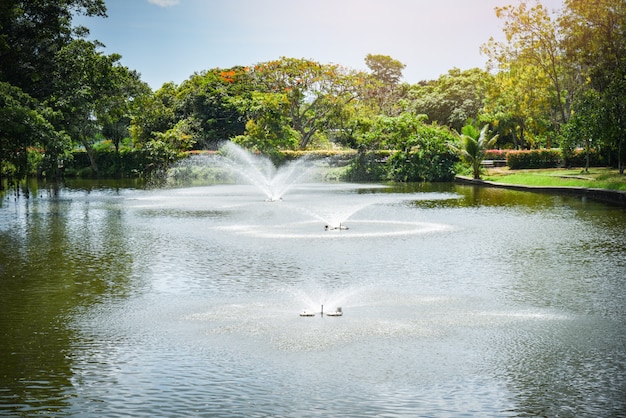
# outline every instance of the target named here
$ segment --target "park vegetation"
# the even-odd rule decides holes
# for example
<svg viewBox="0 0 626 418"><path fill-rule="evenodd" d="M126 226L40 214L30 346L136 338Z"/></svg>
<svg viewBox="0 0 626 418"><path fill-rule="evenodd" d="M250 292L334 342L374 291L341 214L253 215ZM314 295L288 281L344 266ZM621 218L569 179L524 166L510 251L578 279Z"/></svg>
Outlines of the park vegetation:
<svg viewBox="0 0 626 418"><path fill-rule="evenodd" d="M189 153L218 149L224 141L232 141L250 150L270 155L277 161L294 152L313 152L351 156L346 176L352 180L449 181L459 172L480 178L483 159L506 159L512 168L572 166L611 166L624 175L626 114L626 2L610 0L565 0L561 10L549 11L538 2L522 2L494 10L504 24L505 42L488 41L480 47L487 60L486 69L450 70L437 79L410 84L401 81L404 64L386 55L366 55L365 62L369 71L357 71L334 64L319 63L311 59L282 57L268 62L247 63L231 68L215 68L192 74L179 85L168 82L154 92L135 71L120 64L119 54L104 55L101 43L87 40L88 28L71 26L73 15L106 16L105 0L7 0L0 2L0 185L34 175L49 178L72 175L117 177L157 175Z"/></svg>

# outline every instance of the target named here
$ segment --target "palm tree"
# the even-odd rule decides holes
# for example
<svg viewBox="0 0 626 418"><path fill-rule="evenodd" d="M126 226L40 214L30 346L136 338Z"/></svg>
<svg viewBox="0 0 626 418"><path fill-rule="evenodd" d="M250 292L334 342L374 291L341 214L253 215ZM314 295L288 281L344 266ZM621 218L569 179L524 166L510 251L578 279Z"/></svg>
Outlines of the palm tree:
<svg viewBox="0 0 626 418"><path fill-rule="evenodd" d="M484 125L480 132L477 127L473 125L465 125L462 129L459 137L461 141L461 146L459 147L452 145L452 147L461 157L465 161L472 167L473 175L473 179L480 179L481 165L484 159L487 150L492 148L496 143L498 135L488 138L487 137L488 125Z"/></svg>

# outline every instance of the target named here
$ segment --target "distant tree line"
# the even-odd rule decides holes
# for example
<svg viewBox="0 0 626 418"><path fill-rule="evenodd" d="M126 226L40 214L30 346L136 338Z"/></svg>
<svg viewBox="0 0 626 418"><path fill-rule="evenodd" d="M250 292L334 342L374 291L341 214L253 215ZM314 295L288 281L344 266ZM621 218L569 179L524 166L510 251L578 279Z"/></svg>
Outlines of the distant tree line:
<svg viewBox="0 0 626 418"><path fill-rule="evenodd" d="M481 47L489 62L486 69L452 70L436 79L412 84L401 82L404 64L386 55L368 55L364 58L369 71L357 71L334 64L323 64L313 60L285 57L248 66L209 69L192 75L179 85L167 83L154 92L135 71L120 64L118 54L104 55L101 43L87 40L88 28L71 26L73 15L106 16L105 0L3 0L0 4L0 177L15 179L34 174L54 178L71 169L74 174L101 176L148 175L165 169L189 150L217 149L223 141L231 140L249 149L271 155L290 150L356 150L350 174L354 179L387 179L403 181L450 180L458 169L459 156L467 157L468 145L514 150L560 148L565 162L582 148L601 163L624 170L626 112L626 2L609 0L565 0L562 10L551 13L538 2L496 8L496 15L504 21L505 42L488 41ZM474 171L477 161L465 158ZM463 131L476 134L473 143ZM481 149L474 158L486 155Z"/></svg>

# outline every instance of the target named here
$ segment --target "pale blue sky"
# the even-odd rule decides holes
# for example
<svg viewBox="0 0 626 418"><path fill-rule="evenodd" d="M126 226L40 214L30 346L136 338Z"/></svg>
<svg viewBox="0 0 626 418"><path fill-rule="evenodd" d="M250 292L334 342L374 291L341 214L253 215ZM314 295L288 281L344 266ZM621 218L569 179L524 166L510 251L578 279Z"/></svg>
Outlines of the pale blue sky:
<svg viewBox="0 0 626 418"><path fill-rule="evenodd" d="M141 73L142 79L156 89L169 80L179 84L195 72L218 67L226 68L238 65L251 65L281 57L306 58L325 63L334 63L358 70L367 70L363 60L368 53L388 55L405 64L404 81L411 83L437 78L452 68L468 69L475 67L484 68L486 57L480 55L479 48L491 36L502 40L502 22L495 17L494 6L517 4L517 0L204 0L106 0L109 18L79 18L74 23L88 26L91 31L90 39L97 39L106 45L104 52L122 54L122 64ZM551 10L562 6L562 0L543 0L542 4Z"/></svg>

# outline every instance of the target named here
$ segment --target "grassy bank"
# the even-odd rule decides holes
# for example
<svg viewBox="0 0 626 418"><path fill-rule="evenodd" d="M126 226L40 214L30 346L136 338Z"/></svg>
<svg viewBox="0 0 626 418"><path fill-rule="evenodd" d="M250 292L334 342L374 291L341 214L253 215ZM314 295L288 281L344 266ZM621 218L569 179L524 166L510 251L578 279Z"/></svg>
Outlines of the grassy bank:
<svg viewBox="0 0 626 418"><path fill-rule="evenodd" d="M545 169L523 170L511 170L507 168L493 168L486 171L482 178L484 180L493 182L529 186L570 187L578 187L617 190L626 191L626 176L621 176L617 170L602 168L590 168L588 172L585 172L580 169Z"/></svg>

